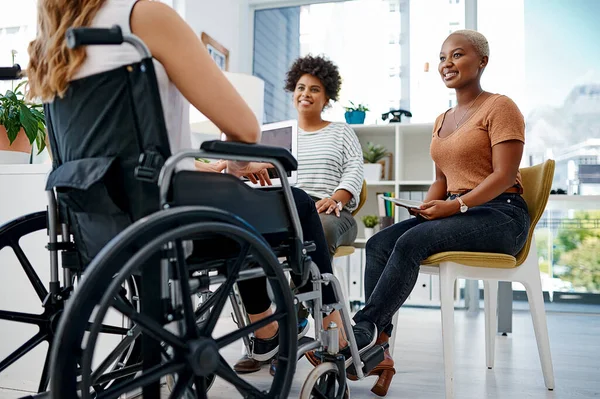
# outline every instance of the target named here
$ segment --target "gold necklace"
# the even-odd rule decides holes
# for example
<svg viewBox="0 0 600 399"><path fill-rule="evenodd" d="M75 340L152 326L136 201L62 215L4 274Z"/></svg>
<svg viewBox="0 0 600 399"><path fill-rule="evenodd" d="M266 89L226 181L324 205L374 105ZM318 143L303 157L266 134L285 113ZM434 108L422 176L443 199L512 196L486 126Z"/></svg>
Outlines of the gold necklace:
<svg viewBox="0 0 600 399"><path fill-rule="evenodd" d="M465 112L458 122L456 122L456 107L455 110L453 112L453 116L455 124L456 125L455 128L459 128L458 127L460 123L463 119L470 109L472 107L479 97L484 91L482 90L475 99L470 105Z"/></svg>

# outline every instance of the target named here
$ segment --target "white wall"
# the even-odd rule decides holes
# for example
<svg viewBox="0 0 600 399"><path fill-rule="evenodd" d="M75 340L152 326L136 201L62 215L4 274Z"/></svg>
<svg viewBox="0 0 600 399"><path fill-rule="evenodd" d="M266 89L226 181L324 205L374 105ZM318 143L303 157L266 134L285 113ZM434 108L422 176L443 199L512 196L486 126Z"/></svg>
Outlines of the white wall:
<svg viewBox="0 0 600 399"><path fill-rule="evenodd" d="M204 31L230 51L229 72L238 72L251 73L249 60L251 56L250 39L251 35L250 28L250 13L248 0L181 0L182 4L177 0L173 4L199 36Z"/></svg>

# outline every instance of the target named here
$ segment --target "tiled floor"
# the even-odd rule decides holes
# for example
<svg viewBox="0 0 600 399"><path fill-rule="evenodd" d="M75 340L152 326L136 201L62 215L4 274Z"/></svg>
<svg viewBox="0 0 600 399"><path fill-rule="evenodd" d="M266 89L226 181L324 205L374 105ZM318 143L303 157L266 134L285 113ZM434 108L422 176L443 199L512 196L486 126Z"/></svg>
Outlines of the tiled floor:
<svg viewBox="0 0 600 399"><path fill-rule="evenodd" d="M497 337L495 370L488 370L485 365L483 312L474 315L458 310L455 317L456 339L456 354L455 390L457 399L506 398L554 399L581 398L600 398L600 315L585 314L548 313L548 321L557 389L553 393L545 389L530 316L527 311L516 311L514 315L513 333L507 337ZM435 309L412 309L402 309L399 321L399 331L395 349L395 356L397 372L387 398L428 399L444 398L443 368L440 313ZM363 381L350 383L352 398L377 398L369 391L376 378L371 377ZM218 380L208 394L209 398L236 399L240 395L225 382ZM313 367L303 358L299 363L290 398L297 398L306 376ZM261 372L248 376L248 380L257 384L268 383L271 378L266 367ZM235 344L222 354L233 362L240 353L240 348ZM20 398L25 394L0 390L0 399ZM230 319L223 319L218 328L224 332L229 329Z"/></svg>

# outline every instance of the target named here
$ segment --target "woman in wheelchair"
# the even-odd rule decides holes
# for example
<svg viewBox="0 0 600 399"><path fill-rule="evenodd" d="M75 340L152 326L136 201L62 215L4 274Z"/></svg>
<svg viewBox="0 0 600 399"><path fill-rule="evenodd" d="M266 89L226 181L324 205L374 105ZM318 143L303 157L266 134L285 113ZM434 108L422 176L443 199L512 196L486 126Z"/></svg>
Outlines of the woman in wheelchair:
<svg viewBox="0 0 600 399"><path fill-rule="evenodd" d="M351 336L347 342L343 327L350 328L349 316L336 298L342 293L332 271L324 233L313 201L304 191L290 188L285 179L281 190L253 190L230 174L269 183L261 161L273 163L280 174L298 166L287 151L235 143L258 143L261 132L254 114L217 67L192 29L167 5L147 0L40 0L38 10L38 34L29 47L29 96L43 101L54 165L46 186L58 196L58 210L50 204L48 228L60 223L63 245L52 244L49 250L64 253L63 264L85 274L69 299L57 329L49 363L53 398L68 399L77 397L114 398L143 386L144 398L154 399L163 376L174 376L171 398L205 397L216 376L235 386L245 397L274 398L289 393L298 354L321 349L324 362L307 384L305 397L342 397L347 391L344 369L352 365L363 376L361 359L349 360L349 353L360 354ZM278 368L269 389L256 388L236 375L218 351L255 331L254 352L268 357L279 350ZM333 320L338 328L320 332L315 343L298 352L295 304L278 257L284 257L299 290L296 298L314 303L314 317L325 330ZM235 295L235 283L243 295L252 324L218 338L212 336L227 299ZM182 151L192 147L188 113L190 102L225 133L228 141L204 143L201 151ZM95 360L98 335L112 331L126 337L101 363ZM142 358L106 373L124 349L137 344L141 338ZM231 244L223 257L218 248L210 248L192 265L194 252L215 237L225 237ZM116 311L129 320L128 330L110 328L104 324L109 311ZM197 293L208 293L216 283L221 285L195 312L191 300ZM228 161L207 165L190 161L198 154ZM383 354L383 347L364 361L364 370ZM129 281L139 288L139 296L122 288ZM71 247L76 249L76 257L66 258ZM321 316L321 301L326 307L327 318ZM71 30L65 39L69 27L97 28ZM218 172L227 167L229 174L196 172ZM193 239L192 257L187 244ZM62 297L54 294L53 301L63 301ZM276 311L268 315L273 301ZM117 24L121 30L108 29Z"/></svg>

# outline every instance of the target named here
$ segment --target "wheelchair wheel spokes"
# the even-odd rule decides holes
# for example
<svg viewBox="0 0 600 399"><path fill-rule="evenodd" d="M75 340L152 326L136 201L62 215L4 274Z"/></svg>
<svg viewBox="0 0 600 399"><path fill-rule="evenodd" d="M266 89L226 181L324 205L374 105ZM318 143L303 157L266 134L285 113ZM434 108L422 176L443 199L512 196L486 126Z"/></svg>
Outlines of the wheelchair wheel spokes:
<svg viewBox="0 0 600 399"><path fill-rule="evenodd" d="M38 346L42 342L49 340L48 335L41 332L35 335L5 358L0 364L0 372L1 372Z"/></svg>
<svg viewBox="0 0 600 399"><path fill-rule="evenodd" d="M196 399L207 399L207 397L206 393L209 388L207 378L203 377L195 377L194 382L195 387ZM175 398L175 395L171 397ZM214 375L212 378L213 378L214 381Z"/></svg>
<svg viewBox="0 0 600 399"><path fill-rule="evenodd" d="M215 293L217 297L213 308L201 332L201 335L206 336L211 336L224 306L229 298L230 291L232 290L240 271L246 260L250 247L246 242L242 248L239 255L232 268L228 272L228 278L221 286L219 290L219 294Z"/></svg>
<svg viewBox="0 0 600 399"><path fill-rule="evenodd" d="M179 399L184 397L185 392L189 390L190 383L192 380L192 372L184 372L179 375L176 383L169 396L169 399L173 398L174 399Z"/></svg>
<svg viewBox="0 0 600 399"><path fill-rule="evenodd" d="M120 335L127 335L130 329L128 328L114 326L108 325L102 325L101 329L100 327L100 332L105 334ZM91 323L88 323L88 327L91 328Z"/></svg>
<svg viewBox="0 0 600 399"><path fill-rule="evenodd" d="M130 307L119 298L116 298L113 303L113 307L124 315L130 318L143 332L159 342L163 341L177 349L186 350L186 343L180 338L163 328L161 324L142 314ZM99 331L103 328L102 324L97 330Z"/></svg>
<svg viewBox="0 0 600 399"><path fill-rule="evenodd" d="M94 371L91 376L92 384L101 384L105 382L106 378L104 374L118 359L122 358L123 354L135 344L135 340L140 336L139 328L135 326L128 332L130 332L111 352ZM129 366L125 366L124 369Z"/></svg>
<svg viewBox="0 0 600 399"><path fill-rule="evenodd" d="M48 296L48 291L21 246L21 239L33 233L47 229L47 212L43 211L24 216L0 226L0 249L11 248L28 280L44 308L44 312L40 314L33 314L0 310L0 320L39 326L39 332L5 358L0 361L0 373L9 367L38 346L42 342L47 341L49 345L44 361L43 368L37 392L43 392L48 388L49 360L49 353L52 347L55 325L53 321L59 314L63 304L43 304Z"/></svg>
<svg viewBox="0 0 600 399"><path fill-rule="evenodd" d="M18 219L12 221L0 227L0 250L6 247L11 247L33 288L41 301L45 299L48 294L48 291L35 271L32 265L19 244L21 238L38 231L47 229L47 213L44 211L24 216Z"/></svg>
<svg viewBox="0 0 600 399"><path fill-rule="evenodd" d="M216 340L217 346L221 349L230 344L239 340L257 330L273 322L279 322L287 317L283 311L279 311L261 320L248 325L240 329L221 337Z"/></svg>
<svg viewBox="0 0 600 399"><path fill-rule="evenodd" d="M280 342L280 355L285 359L295 359L297 347L295 312L291 291L278 260L262 238L245 229L232 224L210 221L190 222L190 216L195 210L187 210L188 214L174 208L161 214L174 214L182 219L168 220L167 228L147 220L139 228L149 228L161 234L152 239L145 239L141 244L132 237L140 237L139 231L132 229L111 244L88 270L87 275L72 297L72 302L61 321L56 348L53 352L51 384L64 399L114 398L117 394L133 392L166 376L174 393L170 397L177 397L182 391L186 398L204 398L216 376L220 376L247 396L262 398L286 397L289 391L295 369L295 361L281 361L269 388L264 392L238 377L218 350L263 325L275 321L279 323ZM160 343L163 349L162 364L156 365L143 364L145 368L153 366L131 380L114 382L108 389L94 393L94 380L104 382L102 371L92 374L92 362L97 341L108 311L114 310L129 318L134 325L132 331ZM256 263L270 280L277 312L263 323L251 325L246 329L225 335L218 342L211 336L239 273L247 263L248 252L256 257ZM200 307L201 312L194 312L191 306L190 272L185 270L185 261L180 255L177 263L173 261L173 249L183 252L178 240L186 240L200 233L221 236L234 240L242 250L240 256L227 265L227 276L211 276L208 285L220 284L214 295ZM169 260L171 302L163 301L163 319L156 320L134 309L118 295L120 286L133 273L145 276L160 269L162 259ZM196 313L206 316L205 324L196 325ZM77 367L80 363L81 384L77 384ZM195 331L190 334L189 320L193 320ZM88 320L92 324L86 337ZM79 356L67 355L80 352ZM187 299L190 306L183 305Z"/></svg>
<svg viewBox="0 0 600 399"><path fill-rule="evenodd" d="M6 311L0 310L0 320L4 320L28 324L35 324L39 326L47 321L47 318L44 314L40 315L32 314L17 312Z"/></svg>
<svg viewBox="0 0 600 399"><path fill-rule="evenodd" d="M47 354L45 358L39 385L38 388L38 392L43 392L47 391L49 384L50 374L49 376L50 369L49 371L50 356ZM51 349L51 345L48 350L48 354L49 353Z"/></svg>
<svg viewBox="0 0 600 399"><path fill-rule="evenodd" d="M39 298L43 302L48 295L48 291L44 286L41 280L35 271L32 265L17 241L13 241L11 244L11 248L12 248L23 269Z"/></svg>
<svg viewBox="0 0 600 399"><path fill-rule="evenodd" d="M220 359L219 366L216 372L217 376L223 379L232 385L241 393L246 397L257 398L266 398L270 396L268 394L259 390L240 377L229 365L221 355Z"/></svg>
<svg viewBox="0 0 600 399"><path fill-rule="evenodd" d="M185 367L185 365L172 361L164 364L157 365L150 369L145 371L140 375L129 380L114 384L109 388L95 395L95 399L115 399L120 397L121 395L132 392L138 388L145 386L158 381L167 374L180 373ZM89 391L84 391L84 398L86 397L85 393Z"/></svg>
<svg viewBox="0 0 600 399"><path fill-rule="evenodd" d="M181 297L185 330L185 337L188 339L193 339L198 338L198 332L191 296L188 274L183 245L181 240L176 240L175 243L176 258L175 265L175 274L179 285L179 289L181 293Z"/></svg>

